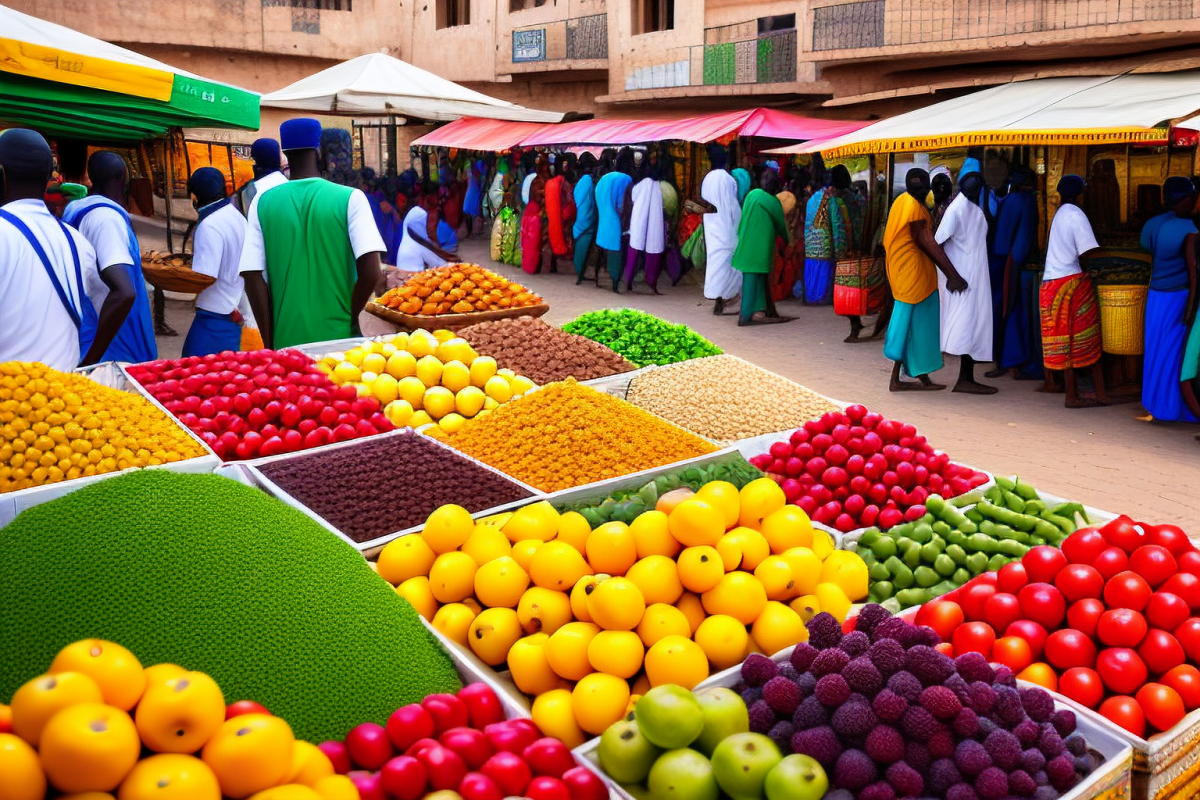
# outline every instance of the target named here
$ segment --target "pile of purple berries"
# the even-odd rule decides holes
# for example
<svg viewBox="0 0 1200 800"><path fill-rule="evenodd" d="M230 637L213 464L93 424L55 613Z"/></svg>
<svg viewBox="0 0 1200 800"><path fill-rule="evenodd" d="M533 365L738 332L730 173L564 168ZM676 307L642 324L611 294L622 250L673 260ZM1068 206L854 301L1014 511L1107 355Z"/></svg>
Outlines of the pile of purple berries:
<svg viewBox="0 0 1200 800"><path fill-rule="evenodd" d="M748 706L751 730L769 736L785 754L803 753L821 762L829 777L831 789L824 800L898 800L902 798L940 798L944 800L1055 800L1104 762L1076 730L1074 712L1056 708L1050 694L1039 688L1018 688L1013 673L1004 666L993 668L981 654L971 652L953 659L935 649L940 639L931 628L913 626L874 603L863 608L854 630L846 635L832 614L819 613L807 624L809 640L796 646L789 661L778 663L762 655L751 655L742 666L742 682L736 687Z"/></svg>

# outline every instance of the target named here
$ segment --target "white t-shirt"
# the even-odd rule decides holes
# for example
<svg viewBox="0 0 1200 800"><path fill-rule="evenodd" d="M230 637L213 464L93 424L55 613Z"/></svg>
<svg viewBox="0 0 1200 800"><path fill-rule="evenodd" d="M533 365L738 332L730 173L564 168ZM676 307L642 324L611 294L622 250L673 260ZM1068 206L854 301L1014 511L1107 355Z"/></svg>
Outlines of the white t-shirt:
<svg viewBox="0 0 1200 800"><path fill-rule="evenodd" d="M387 249L377 226L368 200L361 190L353 189L348 199L347 218L350 243L355 259L372 252L385 253ZM252 271L263 272L266 280L266 261L265 244L256 202L252 202L252 212L249 217L247 233L240 261L239 272L243 273Z"/></svg>
<svg viewBox="0 0 1200 800"><path fill-rule="evenodd" d="M54 369L66 371L76 368L81 359L78 330L63 305L37 254L19 230L7 221L0 221L0 362L12 361L41 362ZM10 202L2 208L24 222L41 244L54 269L59 282L78 310L103 283L100 279L95 250L79 232L67 227L67 234L75 241L84 282L81 295L70 247L61 227L41 200L27 199Z"/></svg>
<svg viewBox="0 0 1200 800"><path fill-rule="evenodd" d="M416 240L411 234L414 230L417 235L429 240L427 229L428 216L426 211L418 206L410 209L404 220L404 234L397 252L397 269L408 272L418 272L430 267L442 266L447 263L445 259L437 255Z"/></svg>
<svg viewBox="0 0 1200 800"><path fill-rule="evenodd" d="M95 251L98 269L102 271L116 265L131 265L131 254L129 249L128 230L124 219L116 209L101 204L87 213L79 223L79 231L92 246ZM89 286L89 296L97 309L101 308L108 294L108 287L101 281L97 281L98 286Z"/></svg>
<svg viewBox="0 0 1200 800"><path fill-rule="evenodd" d="M269 190L288 182L288 178L280 171L275 171L254 181L255 193L251 200L249 208L246 213L247 219L256 213L258 199Z"/></svg>
<svg viewBox="0 0 1200 800"><path fill-rule="evenodd" d="M1072 204L1063 204L1058 210L1052 221L1048 237L1043 282L1054 280L1081 273L1079 256L1091 250L1099 247L1091 226L1083 210Z"/></svg>
<svg viewBox="0 0 1200 800"><path fill-rule="evenodd" d="M228 315L240 305L244 287L244 282L238 270L247 228L247 221L231 203L226 205L204 218L197 226L194 236L192 269L196 272L214 277L216 281L197 296L195 304L197 308L217 314Z"/></svg>

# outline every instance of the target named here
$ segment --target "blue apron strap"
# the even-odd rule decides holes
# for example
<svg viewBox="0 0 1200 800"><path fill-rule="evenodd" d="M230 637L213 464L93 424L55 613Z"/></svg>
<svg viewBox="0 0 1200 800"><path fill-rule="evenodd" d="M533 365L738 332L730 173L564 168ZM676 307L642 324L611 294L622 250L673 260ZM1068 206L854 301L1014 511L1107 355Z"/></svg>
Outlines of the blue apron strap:
<svg viewBox="0 0 1200 800"><path fill-rule="evenodd" d="M83 323L79 308L63 287L45 251L40 242L24 222L10 213L0 209L0 218L5 219L21 233L37 254L64 308L68 313L77 329L82 329ZM81 263L75 242L63 224L57 221L67 239L72 253L79 291L82 297L83 285Z"/></svg>

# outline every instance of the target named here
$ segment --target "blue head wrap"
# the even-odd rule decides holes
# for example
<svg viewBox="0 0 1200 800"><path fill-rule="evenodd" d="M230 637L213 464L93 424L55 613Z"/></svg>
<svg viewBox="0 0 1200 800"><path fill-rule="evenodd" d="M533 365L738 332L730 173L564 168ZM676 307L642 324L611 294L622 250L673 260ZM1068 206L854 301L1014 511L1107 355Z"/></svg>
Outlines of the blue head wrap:
<svg viewBox="0 0 1200 800"><path fill-rule="evenodd" d="M1057 183L1057 191L1063 199L1073 199L1077 197L1083 192L1086 187L1086 181L1078 175L1072 174L1067 174Z"/></svg>
<svg viewBox="0 0 1200 800"><path fill-rule="evenodd" d="M964 161L959 173L958 178L959 183L967 175L975 173L981 173L981 165L979 159L972 157L967 157Z"/></svg>
<svg viewBox="0 0 1200 800"><path fill-rule="evenodd" d="M226 184L224 175L218 169L211 167L201 167L194 171L188 182L188 191L196 196L201 206L224 198Z"/></svg>
<svg viewBox="0 0 1200 800"><path fill-rule="evenodd" d="M34 181L48 179L54 169L53 155L49 145L43 136L34 130L15 128L0 132L0 166L10 179Z"/></svg>
<svg viewBox="0 0 1200 800"><path fill-rule="evenodd" d="M311 118L295 118L284 122L280 127L280 144L283 151L307 149L317 149L320 144L322 127L318 120Z"/></svg>
<svg viewBox="0 0 1200 800"><path fill-rule="evenodd" d="M259 138L252 144L250 152L251 158L255 165L266 172L275 171L281 169L281 149L278 142L270 138Z"/></svg>
<svg viewBox="0 0 1200 800"><path fill-rule="evenodd" d="M1196 194L1196 189L1192 182L1189 178L1181 176L1172 176L1167 178L1163 185L1163 198L1166 203L1172 206L1193 195Z"/></svg>

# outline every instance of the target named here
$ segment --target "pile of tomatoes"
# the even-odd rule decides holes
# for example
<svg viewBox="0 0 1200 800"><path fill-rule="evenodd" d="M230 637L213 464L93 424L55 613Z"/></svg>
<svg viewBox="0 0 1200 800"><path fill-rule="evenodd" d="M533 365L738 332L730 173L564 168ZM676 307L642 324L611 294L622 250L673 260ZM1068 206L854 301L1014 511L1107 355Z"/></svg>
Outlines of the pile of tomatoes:
<svg viewBox="0 0 1200 800"><path fill-rule="evenodd" d="M1019 678L1037 683L1088 707L1139 737L1171 728L1200 703L1200 599L1200 555L1179 527L1143 525L1123 516L1100 527L1081 528L1063 541L1061 548L1035 546L1018 562L1011 562L996 573L986 573L942 599L922 607L915 620L938 631L954 656L974 651L1010 668Z"/></svg>

